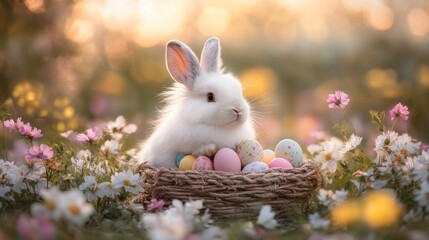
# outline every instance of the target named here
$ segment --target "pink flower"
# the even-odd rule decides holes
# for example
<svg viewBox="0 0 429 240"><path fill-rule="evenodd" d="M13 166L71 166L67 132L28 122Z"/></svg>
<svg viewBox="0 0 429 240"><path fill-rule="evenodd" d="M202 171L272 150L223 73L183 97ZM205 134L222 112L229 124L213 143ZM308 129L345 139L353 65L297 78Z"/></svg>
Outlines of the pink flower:
<svg viewBox="0 0 429 240"><path fill-rule="evenodd" d="M4 121L3 123L5 127L11 130L18 131L22 136L30 138L39 138L43 136L40 129L34 128L31 127L30 123L26 123L25 125L21 118L18 118L16 122L16 124L12 119Z"/></svg>
<svg viewBox="0 0 429 240"><path fill-rule="evenodd" d="M4 126L10 130L16 130L16 126L14 120L12 119L8 119L10 120L5 120L3 123Z"/></svg>
<svg viewBox="0 0 429 240"><path fill-rule="evenodd" d="M347 94L341 91L335 91L335 93L333 94L329 94L328 97L327 101L329 109L330 108L343 108L347 106L349 104L350 100Z"/></svg>
<svg viewBox="0 0 429 240"><path fill-rule="evenodd" d="M391 120L400 120L398 119L408 120L409 114L408 107L405 105L400 104L402 103L398 103L389 111Z"/></svg>
<svg viewBox="0 0 429 240"><path fill-rule="evenodd" d="M56 230L55 225L51 222L44 216L36 216L35 218L31 218L25 215L20 215L17 221L17 231L21 239L43 239L50 240L56 238Z"/></svg>
<svg viewBox="0 0 429 240"><path fill-rule="evenodd" d="M102 135L100 131L99 132L96 126L93 131L91 128L86 130L86 134L82 133L78 134L75 138L77 141L82 142L89 142L91 143L99 140L100 138L101 140Z"/></svg>
<svg viewBox="0 0 429 240"><path fill-rule="evenodd" d="M47 145L43 144L39 145L35 145L29 149L25 157L28 163L31 163L37 160L43 160L48 161L52 159L53 157L53 152L52 148Z"/></svg>
<svg viewBox="0 0 429 240"><path fill-rule="evenodd" d="M154 198L152 198L150 203L147 207L148 211L153 211L151 212L158 210L162 210L165 204L166 203L162 200L158 200Z"/></svg>

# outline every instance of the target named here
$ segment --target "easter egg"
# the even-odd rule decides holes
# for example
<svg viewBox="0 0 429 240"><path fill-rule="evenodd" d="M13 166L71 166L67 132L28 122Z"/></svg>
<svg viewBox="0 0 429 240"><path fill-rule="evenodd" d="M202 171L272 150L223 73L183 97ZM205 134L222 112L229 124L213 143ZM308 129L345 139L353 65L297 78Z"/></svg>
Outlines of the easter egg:
<svg viewBox="0 0 429 240"><path fill-rule="evenodd" d="M240 159L236 152L233 150L229 148L223 148L218 151L214 157L214 162L213 160L214 165L214 169L218 171L233 172L240 172L241 170L241 164Z"/></svg>
<svg viewBox="0 0 429 240"><path fill-rule="evenodd" d="M271 161L271 160L275 158L275 152L270 149L267 149L263 150L263 162L267 164L268 165Z"/></svg>
<svg viewBox="0 0 429 240"><path fill-rule="evenodd" d="M192 155L186 155L180 162L179 166L179 170L181 171L192 170L194 162L196 161L196 157Z"/></svg>
<svg viewBox="0 0 429 240"><path fill-rule="evenodd" d="M263 162L251 162L242 169L242 172L260 172L268 170L269 168L267 164Z"/></svg>
<svg viewBox="0 0 429 240"><path fill-rule="evenodd" d="M180 153L179 153L176 159L176 164L179 168L180 162L186 155L186 154L182 152Z"/></svg>
<svg viewBox="0 0 429 240"><path fill-rule="evenodd" d="M245 140L240 142L237 146L237 153L239 157L241 162L241 166L243 167L252 162L257 162L257 161L261 162L263 159L263 150L261 145L255 140Z"/></svg>
<svg viewBox="0 0 429 240"><path fill-rule="evenodd" d="M209 158L205 156L199 156L195 161L193 165L192 170L202 171L207 170L212 170L214 169L213 164L210 158Z"/></svg>
<svg viewBox="0 0 429 240"><path fill-rule="evenodd" d="M268 168L281 168L292 169L294 168L291 163L287 160L282 158L274 158L270 163L268 166L270 167Z"/></svg>
<svg viewBox="0 0 429 240"><path fill-rule="evenodd" d="M302 150L298 143L293 140L289 139L285 139L281 141L280 141L275 148L275 153L276 157L283 158L289 161L295 167L300 167L302 164L304 155Z"/></svg>

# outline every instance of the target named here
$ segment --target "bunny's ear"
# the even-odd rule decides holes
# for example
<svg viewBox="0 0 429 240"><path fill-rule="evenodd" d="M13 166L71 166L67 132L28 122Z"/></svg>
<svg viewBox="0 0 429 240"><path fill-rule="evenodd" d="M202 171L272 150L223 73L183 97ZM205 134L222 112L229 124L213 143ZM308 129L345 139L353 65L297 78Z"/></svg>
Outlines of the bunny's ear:
<svg viewBox="0 0 429 240"><path fill-rule="evenodd" d="M169 41L166 47L166 60L167 68L172 78L176 81L183 84L187 87L191 89L194 83L195 79L198 75L200 71L199 63L197 58L193 52L188 46L177 40Z"/></svg>
<svg viewBox="0 0 429 240"><path fill-rule="evenodd" d="M222 61L220 57L220 46L219 39L215 37L211 37L213 38L208 39L205 44L201 55L201 68L209 72L215 71L219 71L221 67L222 63Z"/></svg>

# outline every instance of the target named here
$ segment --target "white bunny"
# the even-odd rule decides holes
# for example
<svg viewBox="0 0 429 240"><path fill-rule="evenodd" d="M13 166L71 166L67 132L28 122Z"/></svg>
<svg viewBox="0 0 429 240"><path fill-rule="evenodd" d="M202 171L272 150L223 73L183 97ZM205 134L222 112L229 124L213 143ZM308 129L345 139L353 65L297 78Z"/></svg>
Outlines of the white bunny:
<svg viewBox="0 0 429 240"><path fill-rule="evenodd" d="M175 159L180 152L196 155L212 155L218 149L226 147L234 149L240 141L255 138L255 132L250 112L250 108L243 96L241 83L232 74L225 74L221 68L222 62L220 56L220 46L218 38L210 38L206 42L201 55L201 65L191 49L181 41L175 40L169 41L166 46L166 64L171 77L177 82L161 95L166 105L160 112L159 118L155 125L155 130L146 142L142 144L142 149L138 155L139 162L148 162L157 167L163 167L176 168Z"/></svg>

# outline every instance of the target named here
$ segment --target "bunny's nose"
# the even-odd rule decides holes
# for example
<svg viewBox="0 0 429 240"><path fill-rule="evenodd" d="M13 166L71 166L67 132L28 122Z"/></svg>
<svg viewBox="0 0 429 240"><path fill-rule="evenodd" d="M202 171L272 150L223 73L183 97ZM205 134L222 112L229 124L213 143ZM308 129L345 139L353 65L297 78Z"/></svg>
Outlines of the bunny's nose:
<svg viewBox="0 0 429 240"><path fill-rule="evenodd" d="M233 111L238 114L242 112L243 109L239 109L233 108Z"/></svg>

